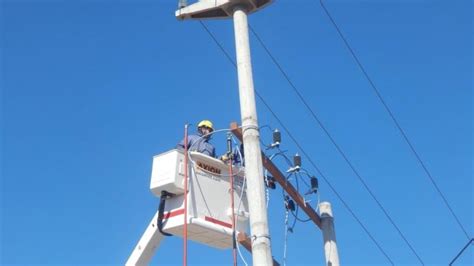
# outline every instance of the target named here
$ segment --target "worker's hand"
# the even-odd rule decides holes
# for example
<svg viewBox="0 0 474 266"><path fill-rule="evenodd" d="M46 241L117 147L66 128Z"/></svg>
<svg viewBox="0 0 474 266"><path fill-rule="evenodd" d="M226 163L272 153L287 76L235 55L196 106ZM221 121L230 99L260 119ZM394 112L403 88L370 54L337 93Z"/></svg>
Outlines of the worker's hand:
<svg viewBox="0 0 474 266"><path fill-rule="evenodd" d="M219 158L221 161L226 162L229 160L229 156L228 158L227 154L225 154L219 157Z"/></svg>

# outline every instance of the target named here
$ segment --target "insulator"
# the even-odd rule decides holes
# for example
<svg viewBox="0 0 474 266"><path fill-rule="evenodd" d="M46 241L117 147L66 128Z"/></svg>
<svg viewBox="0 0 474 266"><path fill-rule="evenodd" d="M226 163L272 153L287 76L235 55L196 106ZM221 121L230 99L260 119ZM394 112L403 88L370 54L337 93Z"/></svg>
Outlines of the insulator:
<svg viewBox="0 0 474 266"><path fill-rule="evenodd" d="M310 180L311 186L311 191L315 193L317 192L319 186L318 181L318 180L314 175L313 178L312 176Z"/></svg>
<svg viewBox="0 0 474 266"><path fill-rule="evenodd" d="M275 180L274 177L270 176L267 176L265 179L265 184L267 188L274 189L276 188Z"/></svg>
<svg viewBox="0 0 474 266"><path fill-rule="evenodd" d="M281 143L281 134L279 130L277 129L276 128L273 132L273 143Z"/></svg>
<svg viewBox="0 0 474 266"><path fill-rule="evenodd" d="M295 211L295 205L293 200L288 197L290 196L286 195L285 198L285 207L286 209L291 211Z"/></svg>
<svg viewBox="0 0 474 266"><path fill-rule="evenodd" d="M293 158L294 166L295 167L301 167L301 156L297 153L296 153Z"/></svg>
<svg viewBox="0 0 474 266"><path fill-rule="evenodd" d="M292 211L295 211L295 206L294 201L290 199L288 203L288 209Z"/></svg>

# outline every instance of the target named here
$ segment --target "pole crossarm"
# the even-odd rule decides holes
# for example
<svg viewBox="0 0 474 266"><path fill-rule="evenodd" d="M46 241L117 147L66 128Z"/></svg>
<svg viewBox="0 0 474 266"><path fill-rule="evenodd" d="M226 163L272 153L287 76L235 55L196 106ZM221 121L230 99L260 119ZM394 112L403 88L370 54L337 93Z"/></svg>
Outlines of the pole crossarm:
<svg viewBox="0 0 474 266"><path fill-rule="evenodd" d="M316 212L310 205L307 205L304 199L294 187L291 183L287 182L286 178L282 173L268 157L262 152L262 161L263 165L272 175L275 179L288 194L318 227L322 230L322 225L320 216ZM232 122L230 126L231 131L242 143L242 130L236 122Z"/></svg>

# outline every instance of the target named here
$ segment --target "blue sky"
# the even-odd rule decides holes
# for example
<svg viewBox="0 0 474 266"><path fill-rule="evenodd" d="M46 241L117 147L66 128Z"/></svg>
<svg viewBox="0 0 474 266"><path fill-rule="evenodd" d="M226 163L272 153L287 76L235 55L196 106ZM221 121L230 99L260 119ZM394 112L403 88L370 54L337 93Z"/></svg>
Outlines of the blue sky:
<svg viewBox="0 0 474 266"><path fill-rule="evenodd" d="M148 191L152 156L172 148L182 137L185 122L195 123L204 118L211 119L218 129L227 128L230 122L240 120L236 71L197 21L178 22L174 17L175 1L128 0L122 1L2 0L1 5L1 194L1 224L0 263L7 265L57 264L61 265L100 264L120 265L125 262L158 207L158 200ZM428 167L468 233L473 237L473 158L472 1L344 1L332 0L326 4ZM465 237L366 81L317 1L303 0L295 1L281 0L250 17L249 21L342 148L426 265L447 265L467 242ZM255 87L271 106L390 257L398 265L419 265L418 261L306 110L260 45L251 37ZM341 263L348 265L389 265L387 260L322 179L320 198L332 202ZM288 265L323 265L322 235L314 225L298 223L288 240ZM284 211L280 191L272 191L269 212L273 256L280 261L283 255ZM232 261L231 252L215 250L190 242L188 259L191 265L229 265ZM172 237L164 241L153 261L157 265L181 264L182 247L180 238ZM230 20L205 22L229 54L234 55L233 25ZM262 103L257 102L260 125L282 128ZM474 250L472 246L459 258L457 265L473 265ZM301 152L284 133L282 148L292 153ZM214 141L219 154L224 152L224 136L215 136ZM268 143L271 131L262 128L262 139ZM303 164L312 174L317 172L303 157Z"/></svg>

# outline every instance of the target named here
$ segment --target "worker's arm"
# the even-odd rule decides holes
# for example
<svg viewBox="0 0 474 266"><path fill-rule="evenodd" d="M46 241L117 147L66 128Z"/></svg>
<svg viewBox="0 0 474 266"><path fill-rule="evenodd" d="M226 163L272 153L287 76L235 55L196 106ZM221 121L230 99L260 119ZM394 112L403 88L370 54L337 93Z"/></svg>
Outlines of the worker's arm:
<svg viewBox="0 0 474 266"><path fill-rule="evenodd" d="M217 158L216 154L215 147L212 147L212 152L211 156L214 158Z"/></svg>
<svg viewBox="0 0 474 266"><path fill-rule="evenodd" d="M190 149L192 145L193 146L194 141L195 137L194 139L193 135L189 135L188 138L188 146L187 144L188 149ZM176 148L182 150L184 150L185 146L185 144L184 139L182 140L177 144Z"/></svg>
<svg viewBox="0 0 474 266"><path fill-rule="evenodd" d="M180 141L176 146L176 148L181 150L184 149L184 140Z"/></svg>

